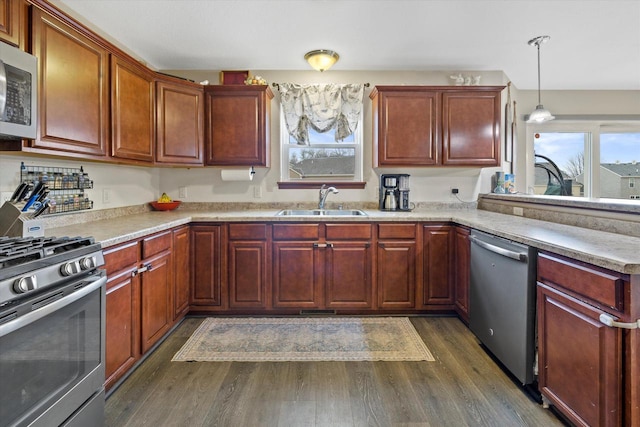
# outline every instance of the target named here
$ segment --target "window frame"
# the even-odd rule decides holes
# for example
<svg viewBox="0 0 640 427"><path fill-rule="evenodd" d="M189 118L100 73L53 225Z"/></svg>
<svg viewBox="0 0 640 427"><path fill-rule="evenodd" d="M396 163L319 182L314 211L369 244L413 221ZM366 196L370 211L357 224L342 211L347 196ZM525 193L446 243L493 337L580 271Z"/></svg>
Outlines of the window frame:
<svg viewBox="0 0 640 427"><path fill-rule="evenodd" d="M279 188L315 188L323 184L328 184L337 185L343 188L364 188L365 183L363 182L364 170L364 152L363 116L362 113L353 134L354 142L336 143L338 147L334 147L333 144L328 144L314 145L318 148L355 148L355 167L353 177L332 177L328 176L324 179L320 177L316 177L307 179L291 179L289 176L289 147L294 145L290 143L290 136L287 129L283 111L280 108L280 181L278 182Z"/></svg>
<svg viewBox="0 0 640 427"><path fill-rule="evenodd" d="M526 151L525 156L526 162L525 167L526 183L525 187L528 194L532 194L535 178L534 133L568 132L583 133L589 135L585 138L584 149L584 170L585 178L583 196L568 196L574 199L600 199L601 192L600 187L600 134L605 133L640 133L640 121L634 120L569 120L557 119L552 122L542 123L526 123ZM624 200L637 200L632 198L628 199L616 199L612 198L607 200L615 201Z"/></svg>

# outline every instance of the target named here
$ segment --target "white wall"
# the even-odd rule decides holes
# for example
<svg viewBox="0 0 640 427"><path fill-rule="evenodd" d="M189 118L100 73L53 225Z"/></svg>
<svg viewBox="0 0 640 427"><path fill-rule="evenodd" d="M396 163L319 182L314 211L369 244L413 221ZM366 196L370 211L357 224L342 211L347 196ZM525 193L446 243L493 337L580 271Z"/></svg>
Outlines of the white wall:
<svg viewBox="0 0 640 427"><path fill-rule="evenodd" d="M181 186L187 188L187 202L312 202L317 200L317 190L279 190L276 185L279 178L279 96L274 88L275 96L272 102L271 169L259 168L253 182L222 182L219 168L147 168L36 156L23 153L0 153L0 192L11 192L18 185L20 160L30 165L73 167L83 166L95 183L95 189L87 191L96 209L102 209L141 204L156 199L163 191L176 199L180 198L178 191ZM377 202L378 176L383 173L411 173L411 197L413 202L458 202L450 193L450 187L460 188L459 198L473 201L479 193L491 192L491 176L498 170L509 170L509 163L503 163L503 168L372 168L371 103L368 95L374 85L450 85L450 71L410 72L329 71L322 73L311 71L254 71L271 82L323 83L332 82L338 83L367 82L372 86L365 91L364 108L364 180L368 183L364 190L343 190L337 195L332 195L330 203ZM549 91L542 94L543 104L555 114L640 114L640 93L631 91ZM519 91L512 86L512 99L517 101L516 144L514 152L516 183L519 172L524 170L525 124L521 117L533 110L537 101L537 91ZM166 72L200 81L207 78L213 85L219 82L219 71L170 71ZM481 74L484 85L505 85L508 78L500 71L481 72L463 71L464 74ZM104 188L110 190L111 195L109 204L102 201ZM255 198L255 187L259 187L261 197ZM502 104L506 103L506 90L502 98Z"/></svg>

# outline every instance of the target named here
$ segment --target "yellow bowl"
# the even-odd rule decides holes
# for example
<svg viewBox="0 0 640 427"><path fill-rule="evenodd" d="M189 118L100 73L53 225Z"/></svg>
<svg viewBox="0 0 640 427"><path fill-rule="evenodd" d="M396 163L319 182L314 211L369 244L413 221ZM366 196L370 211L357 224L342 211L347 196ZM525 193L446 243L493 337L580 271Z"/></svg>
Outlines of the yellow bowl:
<svg viewBox="0 0 640 427"><path fill-rule="evenodd" d="M181 201L175 200L171 202L165 202L163 203L155 201L150 202L150 203L155 210L162 211L170 211L176 209L181 203Z"/></svg>

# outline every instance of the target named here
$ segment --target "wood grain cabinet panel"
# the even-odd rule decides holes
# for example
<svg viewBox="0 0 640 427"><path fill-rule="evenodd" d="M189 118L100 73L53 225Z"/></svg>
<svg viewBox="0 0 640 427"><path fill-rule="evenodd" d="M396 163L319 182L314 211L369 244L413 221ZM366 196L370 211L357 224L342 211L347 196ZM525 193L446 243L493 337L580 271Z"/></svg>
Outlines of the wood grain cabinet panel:
<svg viewBox="0 0 640 427"><path fill-rule="evenodd" d="M192 272L191 281L190 304L197 306L210 306L214 307L221 306L222 302L222 272L221 267L222 259L222 226L218 225L197 225L191 227L191 237L192 251L191 268Z"/></svg>
<svg viewBox="0 0 640 427"><path fill-rule="evenodd" d="M185 82L178 82L159 80L156 84L156 163L179 164L203 165L204 139L204 96L202 86Z"/></svg>
<svg viewBox="0 0 640 427"><path fill-rule="evenodd" d="M173 241L173 248L172 252L173 256L174 275L172 293L173 318L174 322L185 315L189 309L189 297L191 272L190 255L191 243L189 226L185 226L172 231Z"/></svg>
<svg viewBox="0 0 640 427"><path fill-rule="evenodd" d="M331 308L368 309L372 308L372 250L370 241L351 241L347 242L337 241L332 243L332 247L326 251L325 271L326 277L325 291L326 299L326 307Z"/></svg>
<svg viewBox="0 0 640 427"><path fill-rule="evenodd" d="M463 91L444 92L442 96L442 164L453 166L457 165L496 166L500 165L500 91L476 91L467 90Z"/></svg>
<svg viewBox="0 0 640 427"><path fill-rule="evenodd" d="M453 262L454 238L452 226L446 225L425 225L423 228L423 270L422 293L422 304L425 306L449 306L453 308L454 301L453 282Z"/></svg>
<svg viewBox="0 0 640 427"><path fill-rule="evenodd" d="M268 303L267 296L268 277L267 252L268 242L258 240L248 241L244 240L240 241L235 241L229 240L229 307L234 308L266 308Z"/></svg>
<svg viewBox="0 0 640 427"><path fill-rule="evenodd" d="M131 369L139 358L141 353L139 329L140 319L139 277L131 274L137 267L139 249L137 241L104 251L105 265L107 272L106 299L106 319L105 328L106 332L105 345L105 386L108 391L125 373Z"/></svg>
<svg viewBox="0 0 640 427"><path fill-rule="evenodd" d="M322 265L323 254L320 249L314 247L314 242L304 241L283 242L273 242L273 306L280 308L322 308L324 276Z"/></svg>
<svg viewBox="0 0 640 427"><path fill-rule="evenodd" d="M28 13L28 4L23 0L0 0L0 40L25 50L27 49Z"/></svg>
<svg viewBox="0 0 640 427"><path fill-rule="evenodd" d="M373 139L374 143L373 160L374 167L389 166L473 166L477 167L496 166L500 164L500 98L503 87L494 86L470 87L422 86L376 86L371 92L373 120Z"/></svg>
<svg viewBox="0 0 640 427"><path fill-rule="evenodd" d="M206 134L206 164L222 166L270 166L270 104L273 94L268 86L248 86L221 85L205 87L207 129Z"/></svg>
<svg viewBox="0 0 640 427"><path fill-rule="evenodd" d="M115 55L111 55L111 95L112 135L111 156L115 158L149 162L153 162L154 158L155 138L155 92L153 76L149 70Z"/></svg>
<svg viewBox="0 0 640 427"><path fill-rule="evenodd" d="M377 247L377 276L378 308L415 308L416 288L416 258L417 248L416 239L411 240L379 241Z"/></svg>
<svg viewBox="0 0 640 427"><path fill-rule="evenodd" d="M37 139L30 143L32 147L59 151L65 154L105 158L107 153L109 122L109 57L106 49L78 31L37 8L32 8L32 19L33 54L38 57L38 75L39 121Z"/></svg>
<svg viewBox="0 0 640 427"><path fill-rule="evenodd" d="M141 349L143 353L149 351L170 328L173 322L173 316L171 306L171 295L173 274L171 252L169 251L153 258L143 260L143 265L150 265L150 269L141 274L140 287L141 291Z"/></svg>

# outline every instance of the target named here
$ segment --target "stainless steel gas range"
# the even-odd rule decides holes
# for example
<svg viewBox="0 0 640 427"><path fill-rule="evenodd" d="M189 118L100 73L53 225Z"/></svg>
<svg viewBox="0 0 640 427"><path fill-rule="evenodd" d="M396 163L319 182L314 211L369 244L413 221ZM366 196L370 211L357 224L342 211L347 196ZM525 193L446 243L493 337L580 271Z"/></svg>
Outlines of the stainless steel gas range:
<svg viewBox="0 0 640 427"><path fill-rule="evenodd" d="M104 263L101 246L91 238L69 237L8 238L0 236L0 379L0 426L101 426L104 422L104 395L105 295L106 273L100 268Z"/></svg>

